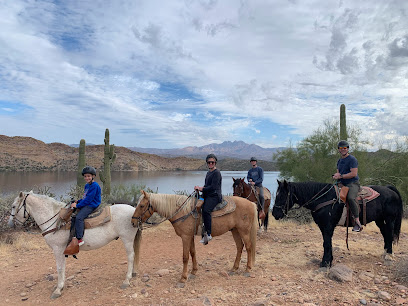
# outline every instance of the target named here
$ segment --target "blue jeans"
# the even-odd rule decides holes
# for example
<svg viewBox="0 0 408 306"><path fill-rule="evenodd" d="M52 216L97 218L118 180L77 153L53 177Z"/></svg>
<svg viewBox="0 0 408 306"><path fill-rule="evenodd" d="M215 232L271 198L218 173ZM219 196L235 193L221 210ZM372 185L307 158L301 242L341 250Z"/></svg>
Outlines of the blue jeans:
<svg viewBox="0 0 408 306"><path fill-rule="evenodd" d="M75 227L76 237L78 240L82 239L82 238L84 234L84 227L85 227L84 223L84 219L96 209L97 208L95 208L91 206L85 206L81 208L80 209L76 216L75 221Z"/></svg>

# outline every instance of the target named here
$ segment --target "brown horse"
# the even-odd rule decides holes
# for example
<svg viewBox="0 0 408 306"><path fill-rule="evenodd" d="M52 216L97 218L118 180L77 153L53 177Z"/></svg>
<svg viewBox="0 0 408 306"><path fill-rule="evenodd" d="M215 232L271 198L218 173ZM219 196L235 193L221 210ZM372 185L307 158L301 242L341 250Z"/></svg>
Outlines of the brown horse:
<svg viewBox="0 0 408 306"><path fill-rule="evenodd" d="M232 178L234 183L233 184L233 195L236 196L245 198L253 202L257 203L257 197L254 191L253 187L252 187L244 181L244 178L237 178L239 179ZM265 200L263 210L264 214L260 214L262 209L258 204L258 223L260 230L263 227L265 231L267 231L269 216L269 209L271 201L271 192L266 187L262 187L264 188L264 198Z"/></svg>
<svg viewBox="0 0 408 306"><path fill-rule="evenodd" d="M189 258L189 254L191 254L193 266L191 274L195 275L198 269L194 239L194 235L198 235L200 231L201 214L197 212L196 206L197 200L193 197L182 195L159 194L149 193L143 191L132 219L133 226L141 228L142 224L155 212L171 222L177 235L181 237L183 245L183 270L180 281L182 283L187 282L187 270ZM238 270L244 244L247 251L247 259L246 276L250 272L255 261L257 221L257 216L255 204L245 199L238 197L225 197L227 200L235 202L236 206L235 210L229 213L215 217L213 211L212 226L212 236L218 236L231 231L236 244L237 252L235 261L231 273L236 272Z"/></svg>

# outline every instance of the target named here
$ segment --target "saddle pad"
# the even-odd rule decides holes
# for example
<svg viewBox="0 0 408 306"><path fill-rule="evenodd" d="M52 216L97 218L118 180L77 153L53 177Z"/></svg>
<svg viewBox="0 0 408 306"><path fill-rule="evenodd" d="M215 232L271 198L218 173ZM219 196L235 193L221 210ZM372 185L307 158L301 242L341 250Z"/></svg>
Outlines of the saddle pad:
<svg viewBox="0 0 408 306"><path fill-rule="evenodd" d="M228 214L236 210L236 205L233 199L233 197L229 196L223 196L223 200L222 203L218 204L217 205L217 206L223 203L225 203L227 204L222 208L218 210L213 210L213 213L212 211L211 215L213 218L220 217L224 215Z"/></svg>
<svg viewBox="0 0 408 306"><path fill-rule="evenodd" d="M271 193L269 189L265 187L263 187L264 191L264 199L266 200L271 199ZM257 194L259 194L260 190L260 187L255 186Z"/></svg>
<svg viewBox="0 0 408 306"><path fill-rule="evenodd" d="M111 215L110 206L107 206L103 208L98 208L97 210L93 212L84 220L85 225L85 229L93 228L104 224L110 221L111 221ZM64 229L69 230L71 226L71 222L70 220L61 228Z"/></svg>
<svg viewBox="0 0 408 306"><path fill-rule="evenodd" d="M360 205L362 203L362 199L363 199L367 202L368 202L376 198L380 195L378 192L371 188L367 186L362 186L356 198Z"/></svg>

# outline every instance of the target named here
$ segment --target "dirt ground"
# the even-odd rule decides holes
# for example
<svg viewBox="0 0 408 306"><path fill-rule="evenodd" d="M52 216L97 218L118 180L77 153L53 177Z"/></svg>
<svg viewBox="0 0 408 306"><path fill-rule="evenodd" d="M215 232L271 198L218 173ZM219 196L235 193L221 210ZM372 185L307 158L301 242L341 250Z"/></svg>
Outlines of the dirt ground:
<svg viewBox="0 0 408 306"><path fill-rule="evenodd" d="M320 271L318 265L322 255L322 240L320 232L315 225L299 225L289 222L280 222L272 220L269 230L258 235L256 263L251 276L244 276L246 261L246 252L244 252L239 272L236 276L228 274L236 254L234 242L231 233L216 237L205 247L196 240L199 268L196 278L188 281L184 288L177 287L182 268L182 244L169 222L143 231L139 275L132 279L131 287L123 290L118 289L125 277L126 265L125 249L119 239L98 250L79 253L78 261L71 257L67 260L66 285L61 298L51 301L50 296L56 283L56 269L53 254L39 233L22 233L22 238L37 248L9 246L2 248L0 254L0 305L213 305L357 305L361 304L382 305L408 304L408 291L402 282L396 281L394 271L401 262L408 262L407 221L404 222L400 242L395 249L396 260L389 265L382 260L383 246L382 237L375 225L371 224L360 233L350 233L350 252L345 246L345 228L337 228L334 237L334 264L344 264L353 270L353 281L342 283L329 279L328 272Z"/></svg>

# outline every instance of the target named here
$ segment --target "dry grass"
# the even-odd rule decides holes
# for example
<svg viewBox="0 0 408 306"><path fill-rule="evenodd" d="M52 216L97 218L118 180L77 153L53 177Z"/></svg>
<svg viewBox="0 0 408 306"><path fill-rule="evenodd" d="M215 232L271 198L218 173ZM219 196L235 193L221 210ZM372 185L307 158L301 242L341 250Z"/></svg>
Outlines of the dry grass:
<svg viewBox="0 0 408 306"><path fill-rule="evenodd" d="M27 251L38 250L44 247L44 242L42 239L40 242L36 239L27 239L27 233L22 233L14 232L3 236L3 238L0 242L0 256L13 253L17 251Z"/></svg>

